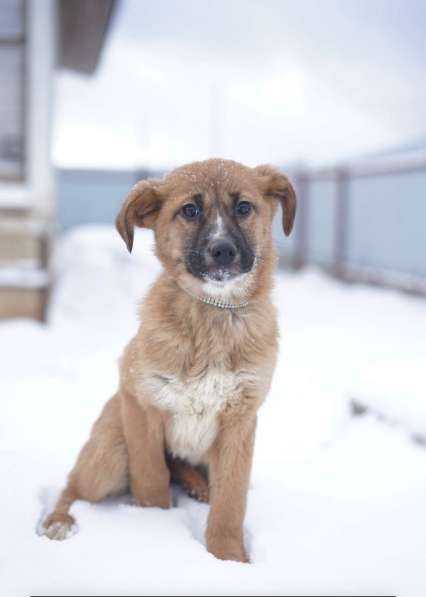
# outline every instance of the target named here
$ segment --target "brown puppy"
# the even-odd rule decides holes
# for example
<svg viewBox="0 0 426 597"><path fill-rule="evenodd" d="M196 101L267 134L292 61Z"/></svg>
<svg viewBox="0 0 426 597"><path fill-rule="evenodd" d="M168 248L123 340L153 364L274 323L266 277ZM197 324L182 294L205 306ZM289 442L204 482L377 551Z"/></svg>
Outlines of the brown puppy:
<svg viewBox="0 0 426 597"><path fill-rule="evenodd" d="M43 523L45 535L53 539L62 539L69 535L74 521L67 511L76 498L94 502L129 489L139 505L166 508L170 506L169 486L171 478L181 483L190 494L211 504L207 532L207 549L217 557L226 560L247 561L243 540L243 527L256 424L256 414L269 389L275 364L277 345L277 324L270 296L276 253L272 243L271 226L278 202L282 204L284 232L288 235L292 229L296 206L295 193L287 178L271 166L249 168L232 161L210 160L179 167L161 181L142 180L132 189L117 218L117 228L131 252L133 241L134 225L154 229L157 255L164 269L142 305L140 328L125 350L120 365L120 386L116 395L107 403L69 476L68 484L54 510Z"/></svg>

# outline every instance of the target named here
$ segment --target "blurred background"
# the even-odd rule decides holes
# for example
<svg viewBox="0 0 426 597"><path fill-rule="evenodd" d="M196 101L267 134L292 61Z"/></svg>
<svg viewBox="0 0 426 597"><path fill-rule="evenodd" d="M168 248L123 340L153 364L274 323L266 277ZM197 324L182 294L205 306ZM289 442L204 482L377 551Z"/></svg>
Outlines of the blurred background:
<svg viewBox="0 0 426 597"><path fill-rule="evenodd" d="M245 0L220 1L171 0L153 1L144 0L0 0L0 316L44 317L52 284L50 257L60 234L83 224L112 224L123 197L136 179L159 174L188 161L217 156L234 159L250 165L271 161L289 173L299 192L299 209L295 233L285 244L277 222L276 233L283 265L297 269L312 263L343 279L385 285L425 295L426 287L426 86L425 2L413 0L327 1Z"/></svg>
<svg viewBox="0 0 426 597"><path fill-rule="evenodd" d="M336 594L424 597L426 538L426 2L419 0L0 0L0 471L7 491L0 492L2 589L10 597L28 594L206 594ZM231 158L250 165L268 162L282 168L295 184L299 200L295 231L285 240L278 213L274 232L281 258L274 291L282 340L271 392L261 411L246 526L252 567L229 566L208 556L202 543L208 508L174 491L174 508L166 512L140 511L125 501L95 506L79 502L72 509L82 523L82 534L59 548L36 536L33 528L43 512L49 510L95 418L118 384L117 358L138 327L138 305L161 269L152 251L152 231L140 229L130 256L114 227L115 216L130 187L140 178L159 175L186 162L211 157Z"/></svg>

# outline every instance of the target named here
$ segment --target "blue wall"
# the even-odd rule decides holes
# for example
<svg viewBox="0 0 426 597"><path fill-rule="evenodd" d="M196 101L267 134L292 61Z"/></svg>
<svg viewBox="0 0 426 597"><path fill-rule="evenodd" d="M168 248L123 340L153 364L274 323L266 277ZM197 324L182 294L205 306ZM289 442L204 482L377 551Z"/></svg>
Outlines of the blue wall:
<svg viewBox="0 0 426 597"><path fill-rule="evenodd" d="M131 188L142 176L133 171L62 170L58 170L56 178L57 188L57 222L61 231L83 224L98 223L113 224L121 204Z"/></svg>

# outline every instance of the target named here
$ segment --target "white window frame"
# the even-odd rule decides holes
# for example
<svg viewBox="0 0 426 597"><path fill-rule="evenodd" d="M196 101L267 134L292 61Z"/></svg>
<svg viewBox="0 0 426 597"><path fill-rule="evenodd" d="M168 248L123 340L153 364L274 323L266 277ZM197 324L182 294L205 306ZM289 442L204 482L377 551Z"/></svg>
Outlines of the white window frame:
<svg viewBox="0 0 426 597"><path fill-rule="evenodd" d="M56 17L54 0L26 0L26 40L25 49L26 53L25 120L25 155L24 180L16 182L0 182L0 208L21 209L31 209L47 217L53 210L53 169L51 161L52 98L53 78L56 53Z"/></svg>

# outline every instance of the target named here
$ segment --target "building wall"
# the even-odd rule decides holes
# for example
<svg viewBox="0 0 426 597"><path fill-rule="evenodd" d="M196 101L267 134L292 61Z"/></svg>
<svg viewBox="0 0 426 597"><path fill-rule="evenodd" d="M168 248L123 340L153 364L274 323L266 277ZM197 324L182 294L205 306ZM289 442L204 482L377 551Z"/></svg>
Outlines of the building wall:
<svg viewBox="0 0 426 597"><path fill-rule="evenodd" d="M24 176L25 156L25 106L26 78L25 74L27 33L25 14L25 4L23 0L1 0L0 5L0 87L1 91L0 110L0 180L22 180Z"/></svg>
<svg viewBox="0 0 426 597"><path fill-rule="evenodd" d="M40 318L43 312L49 284L48 260L50 232L54 215L54 188L50 149L52 118L52 88L56 49L56 4L54 0L1 0L0 7L0 317L31 317Z"/></svg>
<svg viewBox="0 0 426 597"><path fill-rule="evenodd" d="M0 208L31 210L43 217L51 217L53 206L53 172L51 162L52 90L56 50L56 16L54 0L25 1L21 0L2 0L0 7L0 84L1 91L0 100Z"/></svg>

